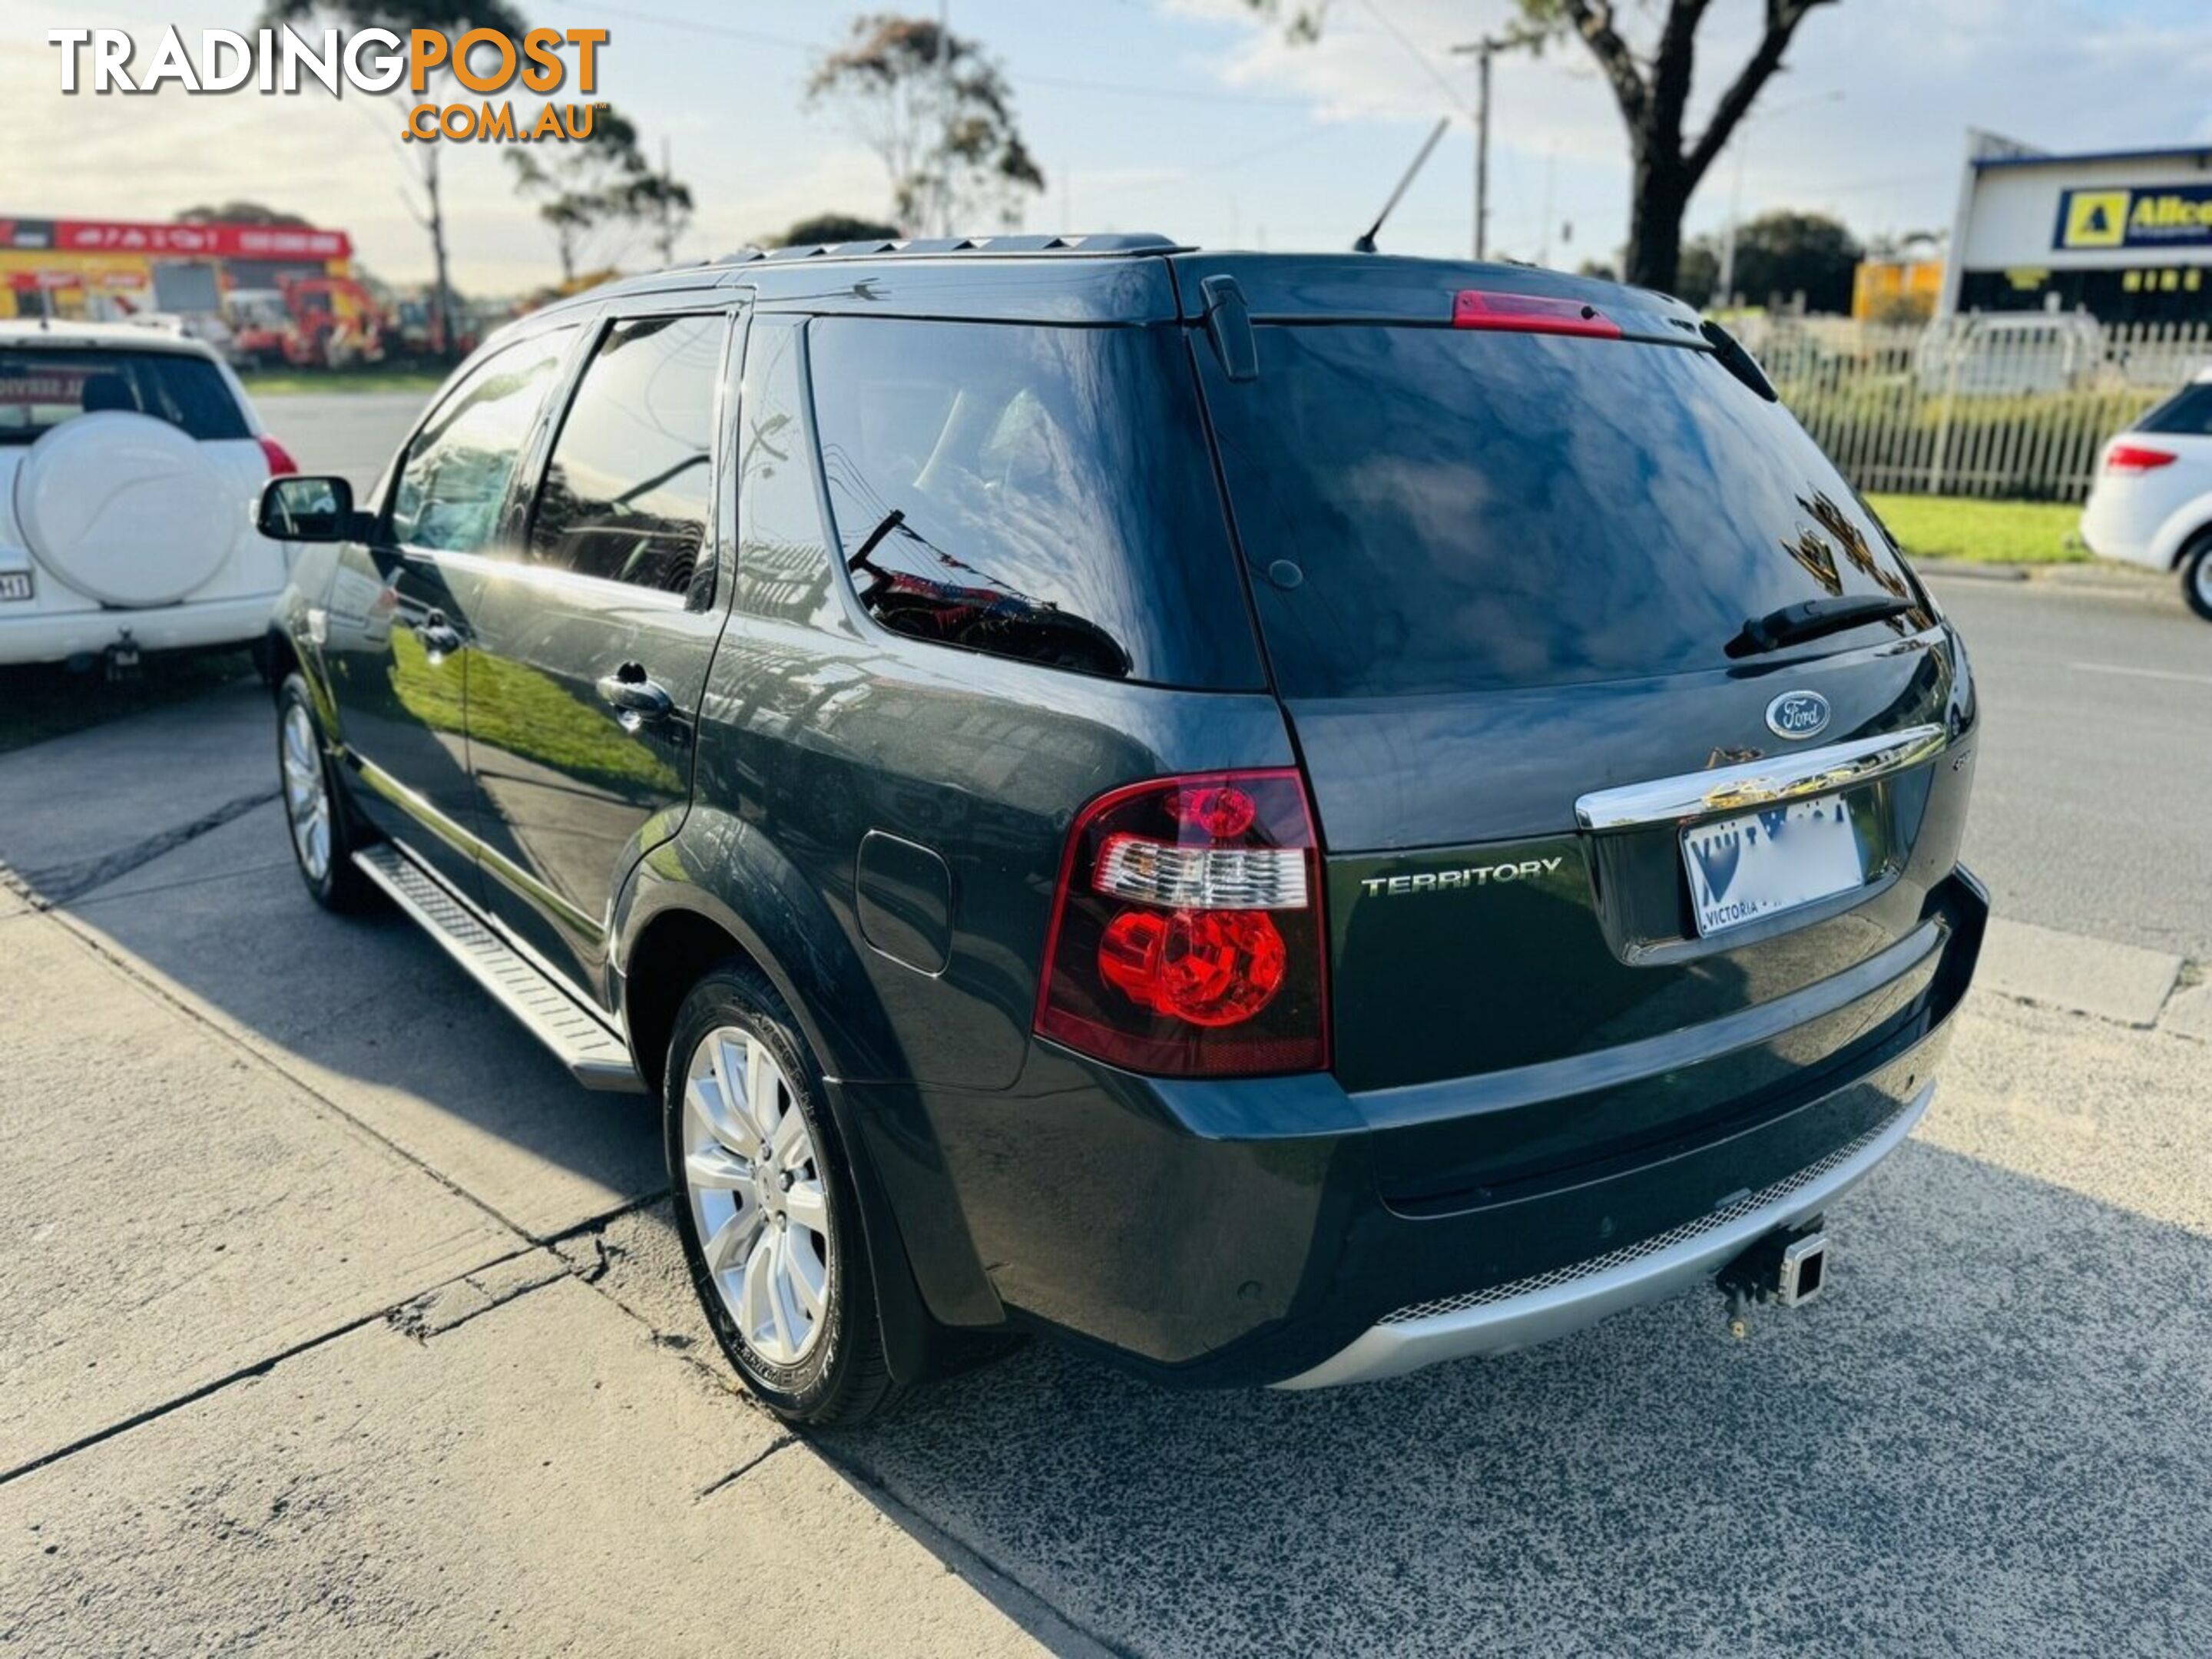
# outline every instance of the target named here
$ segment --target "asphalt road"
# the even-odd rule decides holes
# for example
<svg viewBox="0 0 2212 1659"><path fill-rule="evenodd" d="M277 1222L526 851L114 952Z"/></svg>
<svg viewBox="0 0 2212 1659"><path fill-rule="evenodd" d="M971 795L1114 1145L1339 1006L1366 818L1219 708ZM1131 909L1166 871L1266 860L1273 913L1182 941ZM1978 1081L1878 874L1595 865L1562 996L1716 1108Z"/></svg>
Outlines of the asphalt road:
<svg viewBox="0 0 2212 1659"><path fill-rule="evenodd" d="M1936 581L1939 600L1964 632L1983 690L1986 722L1964 856L1990 885L1999 915L2212 962L2212 627L2185 611L2172 584L2147 584L2144 597L2044 582L2009 583L1952 578Z"/></svg>
<svg viewBox="0 0 2212 1659"><path fill-rule="evenodd" d="M375 482L428 399L412 393L315 393L264 396L255 403L265 428L285 446L304 472L335 471L347 477L361 492Z"/></svg>

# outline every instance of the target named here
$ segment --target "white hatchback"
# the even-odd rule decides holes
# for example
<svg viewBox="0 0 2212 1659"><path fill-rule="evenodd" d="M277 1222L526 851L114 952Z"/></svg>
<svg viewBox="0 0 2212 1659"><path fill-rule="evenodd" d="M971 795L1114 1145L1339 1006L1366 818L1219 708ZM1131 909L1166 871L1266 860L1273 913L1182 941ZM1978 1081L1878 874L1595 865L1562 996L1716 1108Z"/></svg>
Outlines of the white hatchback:
<svg viewBox="0 0 2212 1659"><path fill-rule="evenodd" d="M2091 551L2101 557L2179 573L2185 598L2197 614L2212 622L2212 368L2206 368L2195 380L2106 443L2081 521L2081 536Z"/></svg>
<svg viewBox="0 0 2212 1659"><path fill-rule="evenodd" d="M252 506L267 477L295 469L283 448L265 434L238 379L208 345L158 327L21 321L0 321L0 665L99 659L127 665L142 651L261 642L294 550L255 534Z"/></svg>

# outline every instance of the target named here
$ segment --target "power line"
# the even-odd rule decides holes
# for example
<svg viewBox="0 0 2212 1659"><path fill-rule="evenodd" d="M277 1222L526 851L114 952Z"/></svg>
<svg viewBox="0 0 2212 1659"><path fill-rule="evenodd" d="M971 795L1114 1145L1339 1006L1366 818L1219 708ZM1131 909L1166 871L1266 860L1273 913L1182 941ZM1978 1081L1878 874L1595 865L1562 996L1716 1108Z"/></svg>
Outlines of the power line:
<svg viewBox="0 0 2212 1659"><path fill-rule="evenodd" d="M1389 18L1376 0L1362 0L1364 8L1432 79L1461 112L1473 114L1473 110L1466 99L1431 58L1430 55Z"/></svg>
<svg viewBox="0 0 2212 1659"><path fill-rule="evenodd" d="M1339 129L1318 125L1293 137L1197 167L1176 170L1164 177L1106 185L1091 191L1094 195L1140 194L1182 184L1192 179L1245 166L1312 142Z"/></svg>
<svg viewBox="0 0 2212 1659"><path fill-rule="evenodd" d="M1018 85L1146 99L1273 107L1308 108L1314 100L1306 98L1145 86L1082 78L1010 71L1007 77ZM825 49L822 44L738 27L666 15L625 4L602 3L597 10L643 23L814 56Z"/></svg>

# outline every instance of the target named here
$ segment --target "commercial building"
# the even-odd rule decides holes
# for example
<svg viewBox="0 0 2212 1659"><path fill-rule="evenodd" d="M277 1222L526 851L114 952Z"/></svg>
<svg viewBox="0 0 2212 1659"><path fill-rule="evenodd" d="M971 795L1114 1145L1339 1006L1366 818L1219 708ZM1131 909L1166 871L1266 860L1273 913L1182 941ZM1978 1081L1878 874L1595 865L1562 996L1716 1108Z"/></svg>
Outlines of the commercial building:
<svg viewBox="0 0 2212 1659"><path fill-rule="evenodd" d="M220 315L225 295L236 290L276 290L283 277L343 277L350 275L351 244L344 231L262 224L188 224L41 218L0 218L0 317L40 316L109 319L155 312L196 317Z"/></svg>
<svg viewBox="0 0 2212 1659"><path fill-rule="evenodd" d="M2072 155L2051 154L1992 134L1971 130L1938 313L2082 308L2106 323L2212 320L2212 147L2130 149Z"/></svg>

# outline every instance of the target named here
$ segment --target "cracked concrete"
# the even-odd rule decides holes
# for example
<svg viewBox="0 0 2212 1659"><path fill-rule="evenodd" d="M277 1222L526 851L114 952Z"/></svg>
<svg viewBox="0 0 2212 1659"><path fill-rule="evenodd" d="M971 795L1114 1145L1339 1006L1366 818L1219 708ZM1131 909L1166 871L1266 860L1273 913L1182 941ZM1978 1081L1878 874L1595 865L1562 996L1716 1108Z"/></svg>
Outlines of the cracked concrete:
<svg viewBox="0 0 2212 1659"><path fill-rule="evenodd" d="M113 1650L578 1654L701 1652L975 1656L1036 1652L1037 1642L850 1486L731 1391L654 1353L620 1311L584 1286L562 1277L421 1341L378 1322L139 1429L1 1488L0 1643L47 1655ZM692 1469L738 1467L703 1503Z"/></svg>

